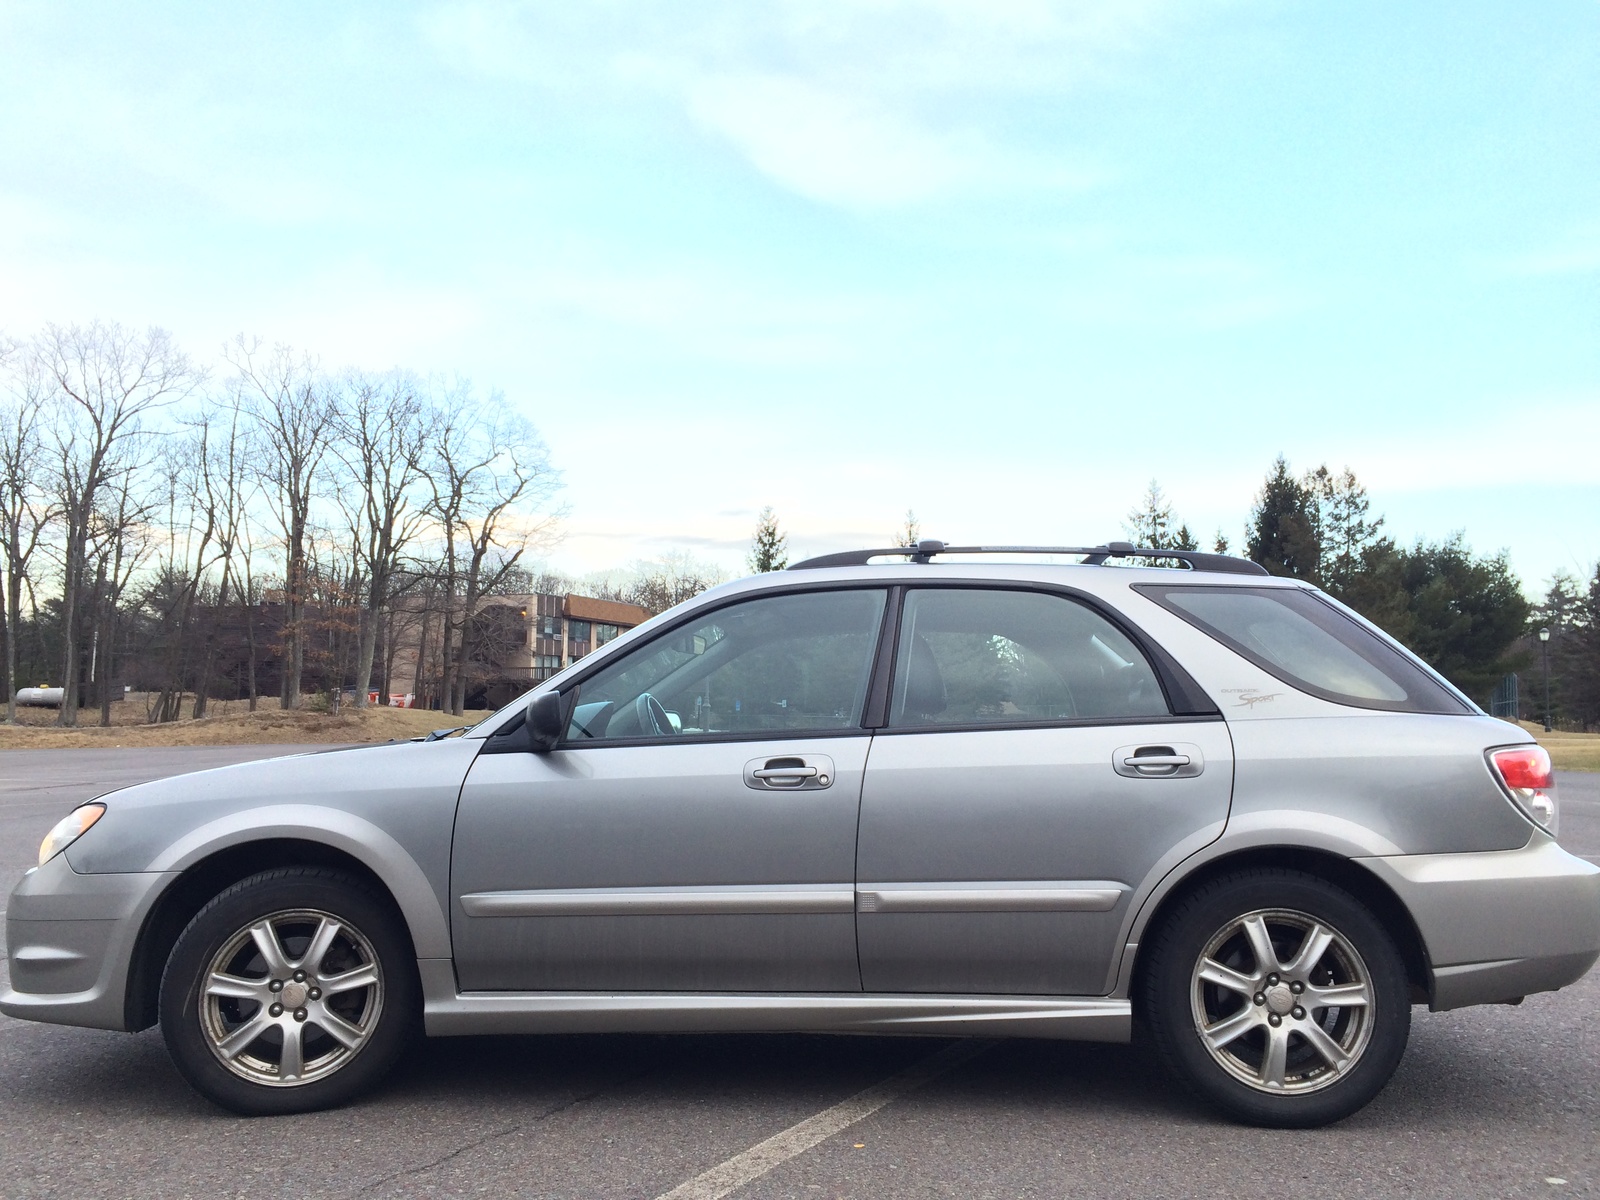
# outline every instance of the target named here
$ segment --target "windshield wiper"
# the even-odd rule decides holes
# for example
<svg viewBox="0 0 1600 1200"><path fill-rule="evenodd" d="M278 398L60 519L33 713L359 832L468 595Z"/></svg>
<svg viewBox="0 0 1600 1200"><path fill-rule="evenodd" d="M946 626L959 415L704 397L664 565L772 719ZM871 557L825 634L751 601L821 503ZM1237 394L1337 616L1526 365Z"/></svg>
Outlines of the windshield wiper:
<svg viewBox="0 0 1600 1200"><path fill-rule="evenodd" d="M461 726L437 729L431 731L418 740L425 742L431 742L447 738L453 734L461 733L474 727L474 725L463 725Z"/></svg>

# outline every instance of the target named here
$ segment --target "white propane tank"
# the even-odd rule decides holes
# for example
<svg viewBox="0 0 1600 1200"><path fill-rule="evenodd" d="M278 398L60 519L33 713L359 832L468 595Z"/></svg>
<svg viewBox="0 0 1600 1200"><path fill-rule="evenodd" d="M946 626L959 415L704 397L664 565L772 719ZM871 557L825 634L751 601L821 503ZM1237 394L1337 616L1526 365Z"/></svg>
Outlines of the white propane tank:
<svg viewBox="0 0 1600 1200"><path fill-rule="evenodd" d="M64 687L27 687L18 689L16 696L17 704L22 705L59 707L64 699Z"/></svg>

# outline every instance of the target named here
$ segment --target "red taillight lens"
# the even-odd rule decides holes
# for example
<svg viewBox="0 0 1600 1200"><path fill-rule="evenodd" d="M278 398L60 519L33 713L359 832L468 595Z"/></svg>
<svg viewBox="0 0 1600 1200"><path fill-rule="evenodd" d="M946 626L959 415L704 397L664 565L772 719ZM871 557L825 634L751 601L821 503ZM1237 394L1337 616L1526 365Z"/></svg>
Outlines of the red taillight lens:
<svg viewBox="0 0 1600 1200"><path fill-rule="evenodd" d="M1508 788L1512 789L1545 790L1553 785L1552 764L1548 753L1542 746L1525 746L1495 751L1491 756L1491 760Z"/></svg>
<svg viewBox="0 0 1600 1200"><path fill-rule="evenodd" d="M1534 821L1555 835L1557 826L1557 816L1552 765L1549 755L1542 746L1532 745L1490 751L1489 760L1513 798Z"/></svg>

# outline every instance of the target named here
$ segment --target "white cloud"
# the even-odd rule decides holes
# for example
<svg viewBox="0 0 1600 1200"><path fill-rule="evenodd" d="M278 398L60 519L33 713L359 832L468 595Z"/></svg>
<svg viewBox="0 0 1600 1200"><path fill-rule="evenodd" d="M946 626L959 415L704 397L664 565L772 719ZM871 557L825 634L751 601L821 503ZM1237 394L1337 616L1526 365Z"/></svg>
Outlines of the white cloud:
<svg viewBox="0 0 1600 1200"><path fill-rule="evenodd" d="M827 203L860 208L893 207L959 191L1047 187L1074 191L1098 183L1104 173L1029 162L1026 157L1001 151L974 128L937 132L872 98L852 97L794 77L748 75L702 79L689 87L688 110L700 125L724 137L764 174L798 194Z"/></svg>
<svg viewBox="0 0 1600 1200"><path fill-rule="evenodd" d="M1491 260L1496 274L1514 277L1542 277L1600 273L1600 220L1595 220L1572 228L1540 249Z"/></svg>
<svg viewBox="0 0 1600 1200"><path fill-rule="evenodd" d="M818 202L867 209L891 207L975 191L1076 191L1105 181L1105 166L1015 146L999 110L1017 94L1066 94L1086 80L1104 80L1126 58L1172 28L1179 7L1170 0L817 0L760 4L730 3L686 10L678 4L593 5L574 10L493 0L473 0L432 9L421 24L424 37L448 63L462 69L551 89L642 88L669 95L699 127L731 144L759 172L786 188Z"/></svg>

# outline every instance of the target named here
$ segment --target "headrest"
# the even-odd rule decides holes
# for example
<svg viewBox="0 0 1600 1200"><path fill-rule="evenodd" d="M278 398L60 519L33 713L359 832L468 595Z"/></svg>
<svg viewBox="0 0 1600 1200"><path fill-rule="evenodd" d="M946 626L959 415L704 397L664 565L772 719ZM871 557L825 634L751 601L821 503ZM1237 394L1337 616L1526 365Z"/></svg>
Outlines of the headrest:
<svg viewBox="0 0 1600 1200"><path fill-rule="evenodd" d="M915 635L911 643L902 711L903 716L912 720L928 720L943 712L947 704L946 688L935 656L926 640L920 635Z"/></svg>

